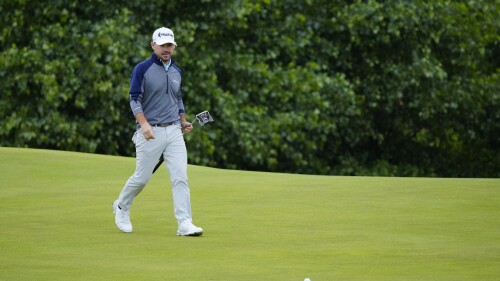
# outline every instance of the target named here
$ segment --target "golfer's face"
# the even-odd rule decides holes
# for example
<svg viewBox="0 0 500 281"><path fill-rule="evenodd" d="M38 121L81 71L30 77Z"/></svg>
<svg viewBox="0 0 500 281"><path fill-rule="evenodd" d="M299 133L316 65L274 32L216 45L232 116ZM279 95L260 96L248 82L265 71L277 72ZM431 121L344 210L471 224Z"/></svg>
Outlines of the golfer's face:
<svg viewBox="0 0 500 281"><path fill-rule="evenodd" d="M175 45L171 43L167 43L162 45L159 45L153 42L151 44L153 50L157 57L161 59L162 61L166 62L171 59L171 57L173 54L175 49Z"/></svg>

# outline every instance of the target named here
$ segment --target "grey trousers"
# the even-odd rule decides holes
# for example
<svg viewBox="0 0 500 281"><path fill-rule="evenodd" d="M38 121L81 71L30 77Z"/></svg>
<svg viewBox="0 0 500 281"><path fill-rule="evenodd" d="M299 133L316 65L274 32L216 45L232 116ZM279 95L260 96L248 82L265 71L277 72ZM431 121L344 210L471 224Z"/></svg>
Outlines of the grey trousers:
<svg viewBox="0 0 500 281"><path fill-rule="evenodd" d="M152 172L161 154L163 154L165 164L169 172L172 189L174 212L175 217L179 225L186 220L192 221L192 216L190 198L190 191L187 174L187 151L180 124L175 124L165 127L153 127L155 138L148 141L144 137L140 129L136 131L132 139L136 147L136 169L133 175L128 179L119 196L119 206L126 210L130 209L135 198L144 188L152 175Z"/></svg>

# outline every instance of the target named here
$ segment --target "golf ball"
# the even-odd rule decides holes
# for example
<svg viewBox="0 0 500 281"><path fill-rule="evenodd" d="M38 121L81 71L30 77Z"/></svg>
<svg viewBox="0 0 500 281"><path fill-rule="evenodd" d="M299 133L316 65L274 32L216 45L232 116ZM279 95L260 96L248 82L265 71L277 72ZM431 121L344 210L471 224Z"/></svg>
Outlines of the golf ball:
<svg viewBox="0 0 500 281"><path fill-rule="evenodd" d="M304 281L311 281L311 279L309 278L305 278Z"/></svg>

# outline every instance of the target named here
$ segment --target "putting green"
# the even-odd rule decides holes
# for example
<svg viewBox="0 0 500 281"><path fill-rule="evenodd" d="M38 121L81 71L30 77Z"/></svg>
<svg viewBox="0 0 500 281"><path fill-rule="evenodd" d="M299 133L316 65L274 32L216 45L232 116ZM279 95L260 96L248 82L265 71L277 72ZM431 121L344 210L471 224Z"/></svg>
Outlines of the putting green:
<svg viewBox="0 0 500 281"><path fill-rule="evenodd" d="M164 167L155 173L147 187L137 198L130 213L135 232L129 234L119 232L115 226L111 206L126 180L134 170L134 158L56 151L0 147L0 280L303 280L308 276L312 281L351 280L498 280L500 273L500 179L387 178L377 177L344 177L280 174L225 170L195 166L189 166L194 223L205 229L203 237L179 237L175 235L177 226L174 220L169 178Z"/></svg>

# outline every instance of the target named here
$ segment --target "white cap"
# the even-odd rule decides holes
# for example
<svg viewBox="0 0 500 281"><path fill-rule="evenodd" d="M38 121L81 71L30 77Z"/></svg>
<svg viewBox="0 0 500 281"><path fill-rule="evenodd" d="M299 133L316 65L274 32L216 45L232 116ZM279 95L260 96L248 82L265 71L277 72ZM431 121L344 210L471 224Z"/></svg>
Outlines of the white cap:
<svg viewBox="0 0 500 281"><path fill-rule="evenodd" d="M167 43L171 43L177 46L177 45L174 39L174 34L172 30L168 28L162 27L154 31L152 38L153 43L154 42L158 45L162 45Z"/></svg>

